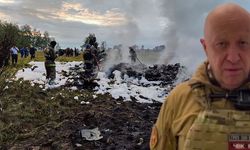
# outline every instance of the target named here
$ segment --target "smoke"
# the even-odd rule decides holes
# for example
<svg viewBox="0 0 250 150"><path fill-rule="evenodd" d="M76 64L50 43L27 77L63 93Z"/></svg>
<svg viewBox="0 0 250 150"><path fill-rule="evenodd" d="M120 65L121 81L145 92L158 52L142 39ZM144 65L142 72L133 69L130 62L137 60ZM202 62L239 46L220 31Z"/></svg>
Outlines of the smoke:
<svg viewBox="0 0 250 150"><path fill-rule="evenodd" d="M200 47L199 39L203 36L203 26L205 17L210 10L217 5L223 1L218 2L217 0L206 1L190 0L186 2L179 0L161 0L159 7L161 11L161 14L168 22L164 29L162 36L165 42L165 47L166 47L164 51L159 59L158 63L162 63L167 64L174 61L180 62L186 65L195 66L194 61L198 63L201 62L193 59L202 59L203 55L202 47ZM187 43L191 41L193 43Z"/></svg>
<svg viewBox="0 0 250 150"><path fill-rule="evenodd" d="M136 22L129 22L129 23L122 27L117 28L112 36L113 38L117 39L117 43L121 43L117 45L116 48L112 49L108 52L106 60L103 67L104 71L108 71L108 69L112 67L114 64L118 64L122 62L124 63L128 63L130 62L129 57L129 46L131 46L135 43L138 33L139 35L139 30L137 25Z"/></svg>
<svg viewBox="0 0 250 150"><path fill-rule="evenodd" d="M104 64L104 71L108 71L108 69L112 67L114 64L118 64L122 62L127 63L131 62L130 61L129 52L129 46L132 46L136 40L138 33L139 35L139 30L137 25L136 22L129 22L129 23L122 27L117 28L116 32L112 32L116 35L116 39L120 39L116 42L119 43L121 43L117 45L109 51L108 52L106 60Z"/></svg>
<svg viewBox="0 0 250 150"><path fill-rule="evenodd" d="M169 21L163 32L163 37L166 43L165 44L165 49L163 53L164 54L161 54L159 59L157 63L161 63L168 64L170 61L175 55L175 50L177 49L178 45L179 37L177 36L178 24L176 17L176 16L178 12L176 4L176 1L166 0L164 0L160 3L162 4L160 7L162 15Z"/></svg>
<svg viewBox="0 0 250 150"><path fill-rule="evenodd" d="M118 48L110 50L107 56L106 63L105 61L103 69L107 72L109 68L110 68L115 64L121 63L121 62L125 63L129 63L130 62L129 57L129 46L131 46L135 44L137 38L140 33L139 27L138 23L136 19L140 13L140 9L138 3L140 1L129 1L127 5L129 10L129 12L126 17L128 21L125 25L122 26L112 27L112 31L109 37L111 38L119 45Z"/></svg>
<svg viewBox="0 0 250 150"><path fill-rule="evenodd" d="M168 64L171 60L172 59L175 57L176 50L178 46L179 42L179 37L177 35L177 27L175 23L173 22L172 21L164 31L163 35L166 43L164 44L165 46L165 48L163 52L160 56L160 58L159 58L157 63L160 64Z"/></svg>
<svg viewBox="0 0 250 150"><path fill-rule="evenodd" d="M130 62L129 57L129 51L128 47L136 44L137 38L140 37L146 33L150 33L151 41L156 40L159 33L158 31L160 28L162 38L160 40L164 41L165 49L158 59L158 64L162 63L166 64L178 62L191 68L195 68L200 62L204 60L204 53L199 41L203 34L203 26L205 17L210 10L214 8L218 4L224 2L223 0L219 2L215 0L207 1L189 0L187 3L180 0L153 0L151 1L129 0L121 2L124 4L121 11L126 12L127 24L121 26L113 27L107 30L111 31L109 35L104 37L111 39L114 45L121 44L120 50L111 50L105 63L104 68L106 71L115 64L122 62ZM143 39L148 39L144 35ZM153 36L156 39L152 39ZM157 21L161 20L161 22Z"/></svg>

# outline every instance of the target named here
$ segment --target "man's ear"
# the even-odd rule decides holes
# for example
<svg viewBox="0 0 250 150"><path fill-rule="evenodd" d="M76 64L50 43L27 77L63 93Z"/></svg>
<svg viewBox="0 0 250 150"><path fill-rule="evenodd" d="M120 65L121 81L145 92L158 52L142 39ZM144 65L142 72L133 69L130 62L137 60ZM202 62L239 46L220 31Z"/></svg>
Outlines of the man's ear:
<svg viewBox="0 0 250 150"><path fill-rule="evenodd" d="M200 44L201 43L204 50L207 55L207 48L206 43L204 38L201 38L200 40Z"/></svg>

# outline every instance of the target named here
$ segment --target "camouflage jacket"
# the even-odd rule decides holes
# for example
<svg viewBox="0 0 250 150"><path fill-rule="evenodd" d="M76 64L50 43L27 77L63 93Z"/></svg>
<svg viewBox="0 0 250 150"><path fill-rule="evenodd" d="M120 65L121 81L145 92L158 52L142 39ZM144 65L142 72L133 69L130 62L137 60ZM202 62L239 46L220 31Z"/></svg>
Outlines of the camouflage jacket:
<svg viewBox="0 0 250 150"><path fill-rule="evenodd" d="M152 129L150 141L150 148L153 150L175 150L179 149L182 150L185 142L185 138L192 125L196 119L199 113L205 110L206 105L204 103L201 99L205 97L203 90L197 90L196 85L201 85L210 92L219 93L228 92L219 87L212 84L209 79L207 75L206 67L208 62L206 62L200 66L190 80L180 84L175 87L167 97L161 108L159 115L155 124ZM216 101L212 102L212 106L218 109L230 109L235 110L234 105L229 101L225 99L221 99ZM247 83L241 87L250 88L250 84Z"/></svg>
<svg viewBox="0 0 250 150"><path fill-rule="evenodd" d="M54 62L57 57L53 48L51 47L47 47L49 48L45 48L44 51L44 55L46 60L45 61L45 62L49 62L54 63Z"/></svg>

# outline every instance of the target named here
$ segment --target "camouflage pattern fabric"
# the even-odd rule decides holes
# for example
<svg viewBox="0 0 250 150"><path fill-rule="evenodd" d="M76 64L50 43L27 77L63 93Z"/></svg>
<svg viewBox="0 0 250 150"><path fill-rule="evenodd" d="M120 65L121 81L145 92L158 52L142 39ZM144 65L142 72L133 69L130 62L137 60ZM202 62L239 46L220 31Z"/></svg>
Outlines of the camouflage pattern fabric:
<svg viewBox="0 0 250 150"><path fill-rule="evenodd" d="M56 55L54 49L51 47L49 47L44 50L45 62L46 75L46 79L49 79L54 80L56 77L56 71L55 67L56 67L55 63Z"/></svg>
<svg viewBox="0 0 250 150"><path fill-rule="evenodd" d="M186 137L186 142L183 149L186 150L216 150L241 149L243 148L245 150L250 149L250 121L250 111L246 112L233 110L220 109L216 110L207 110L199 114L196 120L191 127Z"/></svg>

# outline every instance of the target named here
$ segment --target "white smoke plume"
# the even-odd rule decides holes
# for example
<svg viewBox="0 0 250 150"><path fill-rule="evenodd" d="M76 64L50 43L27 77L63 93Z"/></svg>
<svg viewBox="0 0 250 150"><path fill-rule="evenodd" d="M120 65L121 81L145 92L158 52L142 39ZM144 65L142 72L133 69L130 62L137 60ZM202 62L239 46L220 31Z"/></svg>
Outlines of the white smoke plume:
<svg viewBox="0 0 250 150"><path fill-rule="evenodd" d="M106 62L104 64L104 68L103 66L104 71L108 71L108 69L114 65L122 62L124 63L128 63L130 62L129 57L129 47L135 44L137 37L140 33L137 21L136 22L135 16L138 15L138 10L140 10L138 3L138 1L130 1L128 4L130 11L131 12L127 14L127 18L129 18L127 24L118 27L113 29L113 31L110 36L112 38L117 39L116 42L122 46L118 48L120 49L112 49L108 54Z"/></svg>
<svg viewBox="0 0 250 150"><path fill-rule="evenodd" d="M161 9L161 14L168 22L162 35L165 42L165 49L163 53L159 59L158 63L162 63L166 64L174 62L179 62L192 68L196 67L197 63L204 59L204 55L202 49L200 45L199 40L203 35L203 28L204 20L208 12L212 9L218 4L224 2L222 1L219 2L215 0L208 1L204 1L190 0L185 2L181 0L161 0L159 4L159 8Z"/></svg>

